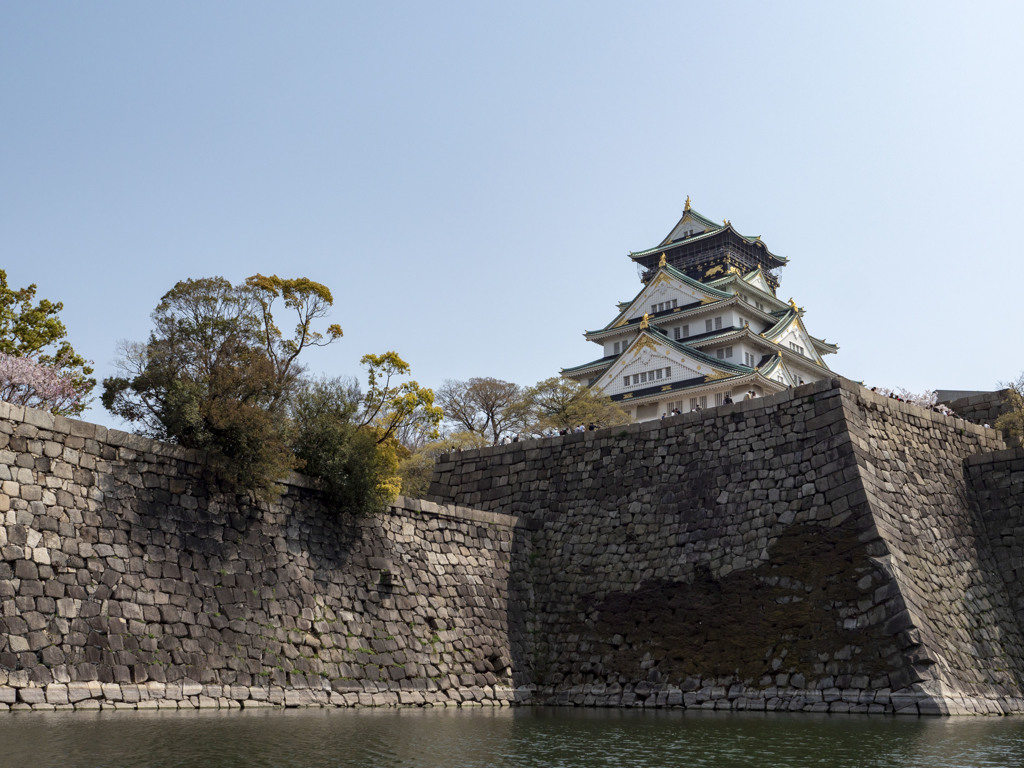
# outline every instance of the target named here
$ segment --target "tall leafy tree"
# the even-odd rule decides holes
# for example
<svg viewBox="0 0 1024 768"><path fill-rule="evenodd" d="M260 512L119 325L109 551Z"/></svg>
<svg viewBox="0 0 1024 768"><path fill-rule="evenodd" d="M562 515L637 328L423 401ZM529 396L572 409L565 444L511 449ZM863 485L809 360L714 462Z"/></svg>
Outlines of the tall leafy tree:
<svg viewBox="0 0 1024 768"><path fill-rule="evenodd" d="M465 381L448 380L437 390L437 400L445 415L446 420L457 429L484 435L494 444L498 444L503 437L517 434L530 424L530 403L525 389L517 384L490 377L476 377Z"/></svg>
<svg viewBox="0 0 1024 768"><path fill-rule="evenodd" d="M397 435L413 430L429 438L436 437L442 410L433 404L433 393L416 382L403 380L410 372L410 366L393 351L379 355L366 354L361 361L367 369L368 388L362 393L355 381L342 379L315 380L307 382L294 399L292 414L295 454L302 462L302 471L316 480L331 502L343 510L377 511L395 498L403 487L398 463L410 453L398 440Z"/></svg>
<svg viewBox="0 0 1024 768"><path fill-rule="evenodd" d="M147 342L124 344L119 376L104 379L102 401L107 410L134 424L144 434L209 451L221 478L263 496L273 494L276 481L299 463L287 445L288 422L285 405L296 390L302 370L297 358L306 347L327 345L342 335L341 328L332 324L323 334L314 327L333 302L327 287L304 278L291 280L255 275L237 287L221 277L183 280L164 295L152 315L154 327ZM284 335L274 319L275 305L279 300L298 322L290 335Z"/></svg>
<svg viewBox="0 0 1024 768"><path fill-rule="evenodd" d="M91 364L75 351L66 337L67 331L59 316L64 304L43 299L36 301L36 284L14 290L9 286L6 272L0 268L0 357L0 398L10 402L44 408L63 415L79 414L86 408L89 394L97 383L90 375L93 371Z"/></svg>
<svg viewBox="0 0 1024 768"><path fill-rule="evenodd" d="M552 429L572 429L580 425L603 427L629 423L628 415L608 397L597 393L582 383L556 376L543 380L529 389L527 395L533 417L533 432L542 432Z"/></svg>
<svg viewBox="0 0 1024 768"><path fill-rule="evenodd" d="M377 434L377 442L381 443L395 438L397 434L415 429L429 439L437 437L437 427L443 416L442 408L434 405L434 394L432 390L420 386L415 380L398 381L410 373L411 368L397 353L390 351L380 355L367 354L360 360L367 370L368 387L363 397L360 426L373 428Z"/></svg>

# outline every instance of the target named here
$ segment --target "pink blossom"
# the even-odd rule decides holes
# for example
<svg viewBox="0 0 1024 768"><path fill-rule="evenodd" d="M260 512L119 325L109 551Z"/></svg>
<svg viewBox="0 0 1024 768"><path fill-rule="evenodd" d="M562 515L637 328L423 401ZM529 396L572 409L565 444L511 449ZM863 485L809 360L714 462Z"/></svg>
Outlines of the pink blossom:
<svg viewBox="0 0 1024 768"><path fill-rule="evenodd" d="M904 388L896 388L878 387L874 391L886 397L891 397L927 410L933 410L946 415L955 416L954 412L945 405L937 403L937 392L933 390L920 393L914 393Z"/></svg>
<svg viewBox="0 0 1024 768"><path fill-rule="evenodd" d="M84 402L85 393L77 386L73 375L61 372L40 362L32 357L18 357L0 353L0 399L13 404L49 410L55 413L69 413L76 412Z"/></svg>

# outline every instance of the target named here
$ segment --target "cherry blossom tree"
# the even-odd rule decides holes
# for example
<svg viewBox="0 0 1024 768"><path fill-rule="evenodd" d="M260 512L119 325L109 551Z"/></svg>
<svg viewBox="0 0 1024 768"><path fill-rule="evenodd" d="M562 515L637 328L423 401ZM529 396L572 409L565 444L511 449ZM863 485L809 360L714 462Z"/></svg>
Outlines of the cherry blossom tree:
<svg viewBox="0 0 1024 768"><path fill-rule="evenodd" d="M956 415L948 406L937 402L937 392L933 390L916 393L901 387L897 388L880 387L875 390L878 394L897 399L927 410L932 410L950 416Z"/></svg>
<svg viewBox="0 0 1024 768"><path fill-rule="evenodd" d="M91 364L75 351L68 340L65 326L59 316L64 304L43 299L36 301L36 288L34 284L18 289L9 286L6 272L0 268L0 353L4 358L0 375L0 398L18 404L41 408L63 415L79 414L86 408L88 396L97 382L89 376L93 371Z"/></svg>
<svg viewBox="0 0 1024 768"><path fill-rule="evenodd" d="M13 404L49 410L57 414L74 414L82 411L89 388L83 387L71 373L62 372L32 357L19 357L0 352L0 399Z"/></svg>

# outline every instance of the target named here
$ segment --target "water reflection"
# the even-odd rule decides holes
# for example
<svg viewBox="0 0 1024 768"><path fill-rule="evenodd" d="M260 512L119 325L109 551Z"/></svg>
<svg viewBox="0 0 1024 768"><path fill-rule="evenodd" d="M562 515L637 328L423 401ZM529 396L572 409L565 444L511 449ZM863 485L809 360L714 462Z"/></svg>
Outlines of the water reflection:
<svg viewBox="0 0 1024 768"><path fill-rule="evenodd" d="M687 766L726 768L745 766L849 768L971 768L1024 766L1024 720L1003 718L933 719L659 711L517 709L513 710L338 710L194 712L13 713L0 717L0 766L82 768L109 766L119 768L234 768L241 766L284 768L347 768L351 766L400 766L412 768L579 768Z"/></svg>

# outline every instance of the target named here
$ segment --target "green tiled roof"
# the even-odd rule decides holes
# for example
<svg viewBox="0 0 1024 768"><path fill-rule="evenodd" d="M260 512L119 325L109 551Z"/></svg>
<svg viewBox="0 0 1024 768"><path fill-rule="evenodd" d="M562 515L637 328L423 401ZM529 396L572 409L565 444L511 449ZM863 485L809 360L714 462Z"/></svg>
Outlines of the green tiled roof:
<svg viewBox="0 0 1024 768"><path fill-rule="evenodd" d="M687 244L708 238L721 232L724 228L720 226L717 229L708 231L686 238L640 251L630 252L629 256L634 259L663 251L685 243Z"/></svg>
<svg viewBox="0 0 1024 768"><path fill-rule="evenodd" d="M736 373L750 373L753 369L747 366L728 362L709 355L686 344L681 340L678 341L665 337L660 338L674 348L708 364L727 371L732 371Z"/></svg>
<svg viewBox="0 0 1024 768"><path fill-rule="evenodd" d="M675 268L666 265L662 269L671 276L707 295L718 300L726 300L735 298L733 294L720 290L709 285L701 283ZM646 285L631 301L619 303L628 305L612 320L611 323L603 328L591 331L585 331L585 335L596 334L619 328L626 328L641 321L641 318L635 318L619 326L614 326L621 316L643 293L647 289ZM684 309L695 308L701 305L698 301L691 304L653 314L652 318L660 318L675 314Z"/></svg>
<svg viewBox="0 0 1024 768"><path fill-rule="evenodd" d="M733 294L718 289L708 284L702 283L690 277L683 272L670 265L666 265L663 269L672 276L716 298L723 299L733 298Z"/></svg>
<svg viewBox="0 0 1024 768"><path fill-rule="evenodd" d="M652 338L692 357L702 363L726 371L730 371L737 374L749 373L753 371L751 367L719 359L692 347L682 340L674 340L660 333L648 331ZM591 368L608 368L623 354L627 351L632 342L629 346L617 355L606 356L584 364L562 369L562 375L569 373L578 372Z"/></svg>
<svg viewBox="0 0 1024 768"><path fill-rule="evenodd" d="M779 333L795 318L797 314L791 307L779 313L777 312L770 313L780 317L779 321L774 325L760 334L765 338L771 340L771 337Z"/></svg>
<svg viewBox="0 0 1024 768"><path fill-rule="evenodd" d="M788 261L785 257L778 256L770 252L758 236L752 236L742 235L733 228L731 222L726 224L717 224L691 208L687 212L695 219L709 228L707 231L680 240L667 242L663 241L655 247L634 252L630 252L629 257L635 260L662 251L711 237L728 229L741 239L753 245L760 245L764 250L766 255L784 264Z"/></svg>
<svg viewBox="0 0 1024 768"><path fill-rule="evenodd" d="M621 355L621 353L617 355L606 356L581 365L561 369L562 374L584 370L591 367L601 367L604 363L606 368L616 361Z"/></svg>

